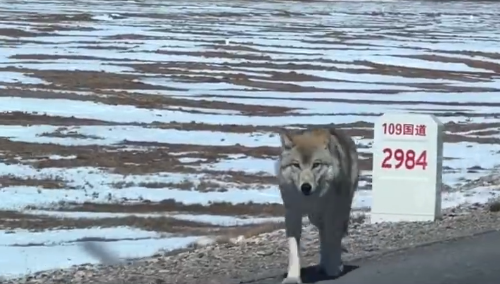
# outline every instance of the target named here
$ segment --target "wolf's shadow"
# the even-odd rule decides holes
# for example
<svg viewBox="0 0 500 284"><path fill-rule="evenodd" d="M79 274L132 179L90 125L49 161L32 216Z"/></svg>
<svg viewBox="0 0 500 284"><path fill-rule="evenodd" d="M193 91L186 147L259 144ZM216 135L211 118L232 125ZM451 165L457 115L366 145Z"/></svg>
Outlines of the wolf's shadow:
<svg viewBox="0 0 500 284"><path fill-rule="evenodd" d="M342 273L338 276L336 277L330 277L320 271L319 267L316 265L306 267L301 269L301 277L302 283L314 283L322 281L333 280L341 277L353 271L358 268L360 267L355 265L350 265L344 264L344 269ZM286 272L283 276L284 279L287 275Z"/></svg>

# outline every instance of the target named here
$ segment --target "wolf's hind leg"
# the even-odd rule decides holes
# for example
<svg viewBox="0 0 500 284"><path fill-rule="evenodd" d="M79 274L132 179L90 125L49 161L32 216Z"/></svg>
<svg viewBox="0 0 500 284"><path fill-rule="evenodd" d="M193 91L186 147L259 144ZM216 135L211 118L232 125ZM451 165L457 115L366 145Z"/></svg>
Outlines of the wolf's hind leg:
<svg viewBox="0 0 500 284"><path fill-rule="evenodd" d="M286 211L285 219L286 233L288 241L289 255L289 260L287 276L282 282L284 284L301 284L301 263L300 242L302 227L302 215L298 212L288 209Z"/></svg>

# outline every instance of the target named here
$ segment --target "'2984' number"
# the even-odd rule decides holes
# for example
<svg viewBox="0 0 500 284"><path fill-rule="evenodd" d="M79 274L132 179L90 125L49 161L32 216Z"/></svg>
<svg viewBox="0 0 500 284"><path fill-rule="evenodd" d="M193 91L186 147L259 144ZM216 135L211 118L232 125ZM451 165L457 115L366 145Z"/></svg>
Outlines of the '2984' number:
<svg viewBox="0 0 500 284"><path fill-rule="evenodd" d="M427 166L427 152L424 150L417 156L414 150L409 150L395 149L395 150L388 148L382 149L385 157L382 162L382 168L386 168L389 169L393 167L397 169L403 166L408 170L412 170L416 167L421 167L424 171ZM397 163L391 163L391 160L395 160Z"/></svg>

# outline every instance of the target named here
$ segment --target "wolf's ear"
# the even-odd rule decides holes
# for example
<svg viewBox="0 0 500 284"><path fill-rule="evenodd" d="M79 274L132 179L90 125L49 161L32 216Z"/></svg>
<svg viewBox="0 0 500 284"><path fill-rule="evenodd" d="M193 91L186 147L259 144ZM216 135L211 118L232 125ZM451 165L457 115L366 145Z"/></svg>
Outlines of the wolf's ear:
<svg viewBox="0 0 500 284"><path fill-rule="evenodd" d="M321 146L322 146L326 149L328 149L332 147L332 138L330 133L328 129L318 129L314 131L314 134Z"/></svg>
<svg viewBox="0 0 500 284"><path fill-rule="evenodd" d="M291 149L294 145L293 141L291 138L291 134L286 131L282 131L280 134L280 136L282 148L287 150Z"/></svg>

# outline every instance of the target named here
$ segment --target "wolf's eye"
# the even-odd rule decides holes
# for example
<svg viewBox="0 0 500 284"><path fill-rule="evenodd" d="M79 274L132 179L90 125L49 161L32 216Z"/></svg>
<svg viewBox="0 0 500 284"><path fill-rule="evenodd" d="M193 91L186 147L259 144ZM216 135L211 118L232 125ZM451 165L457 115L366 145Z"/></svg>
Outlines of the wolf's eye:
<svg viewBox="0 0 500 284"><path fill-rule="evenodd" d="M300 164L296 162L295 162L291 164L293 165L292 166L296 168L300 169Z"/></svg>
<svg viewBox="0 0 500 284"><path fill-rule="evenodd" d="M313 168L317 168L322 164L317 162L315 163L313 163L312 168L315 169Z"/></svg>

